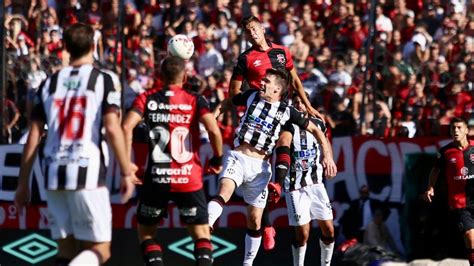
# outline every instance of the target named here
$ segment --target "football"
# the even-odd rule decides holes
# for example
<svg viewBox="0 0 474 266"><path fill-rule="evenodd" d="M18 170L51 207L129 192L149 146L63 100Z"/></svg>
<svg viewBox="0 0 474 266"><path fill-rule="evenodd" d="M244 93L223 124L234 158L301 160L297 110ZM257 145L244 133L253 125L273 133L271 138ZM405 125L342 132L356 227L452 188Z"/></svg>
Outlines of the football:
<svg viewBox="0 0 474 266"><path fill-rule="evenodd" d="M187 37L188 36L181 34L180 34L173 36L168 42L168 53L173 56L177 56L183 59L188 60L193 55L194 51L194 45L191 39Z"/></svg>

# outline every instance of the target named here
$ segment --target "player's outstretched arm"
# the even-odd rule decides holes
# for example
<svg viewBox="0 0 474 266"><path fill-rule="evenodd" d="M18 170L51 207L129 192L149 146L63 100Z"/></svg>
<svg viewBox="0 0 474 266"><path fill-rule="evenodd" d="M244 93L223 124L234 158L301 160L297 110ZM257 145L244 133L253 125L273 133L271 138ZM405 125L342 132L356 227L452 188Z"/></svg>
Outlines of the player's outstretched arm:
<svg viewBox="0 0 474 266"><path fill-rule="evenodd" d="M29 182L30 184L30 175L33 164L35 160L39 144L43 133L44 124L45 123L37 120L33 120L30 125L29 133L26 144L25 144L22 155L20 171L17 189L16 188L14 203L18 211L21 213L23 212L24 208L28 203L30 199Z"/></svg>
<svg viewBox="0 0 474 266"><path fill-rule="evenodd" d="M215 117L218 117L223 114L228 110L232 108L232 97L238 94L242 92L241 91L242 81L237 80L233 78L230 82L229 89L229 94L228 98L225 98L216 109L215 113Z"/></svg>
<svg viewBox="0 0 474 266"><path fill-rule="evenodd" d="M301 80L300 80L295 68L294 68L290 71L291 79L291 85L296 91L298 95L302 100L308 111L309 115L315 116L320 118L323 119L323 117L317 110L313 108L309 100L306 96L303 85L302 86Z"/></svg>
<svg viewBox="0 0 474 266"><path fill-rule="evenodd" d="M130 157L127 156L125 145L125 140L124 133L120 125L120 121L119 116L116 112L108 112L103 116L104 125L108 142L111 147L118 162L121 172L121 181L122 203L126 203L132 196L134 189L134 184L137 179L135 175L132 171L132 166L130 161Z"/></svg>
<svg viewBox="0 0 474 266"><path fill-rule="evenodd" d="M222 168L223 144L222 136L216 120L213 114L207 113L200 118L200 122L204 125L208 133L214 156L211 159L209 163L210 171L216 174L221 172Z"/></svg>
<svg viewBox="0 0 474 266"><path fill-rule="evenodd" d="M311 121L310 120L307 129L309 132L313 134L320 144L322 149L323 159L323 164L326 178L331 178L335 176L337 173L337 168L334 162L330 145L324 133Z"/></svg>
<svg viewBox="0 0 474 266"><path fill-rule="evenodd" d="M424 200L428 202L432 202L432 198L434 197L434 188L438 178L440 170L436 167L433 167L430 172L428 185L427 189L424 194Z"/></svg>

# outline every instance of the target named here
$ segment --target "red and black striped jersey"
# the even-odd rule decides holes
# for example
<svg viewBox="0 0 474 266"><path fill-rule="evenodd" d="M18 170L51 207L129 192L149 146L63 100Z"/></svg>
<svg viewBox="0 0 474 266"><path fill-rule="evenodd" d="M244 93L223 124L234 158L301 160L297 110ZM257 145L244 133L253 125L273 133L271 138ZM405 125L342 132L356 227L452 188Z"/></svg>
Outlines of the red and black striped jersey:
<svg viewBox="0 0 474 266"><path fill-rule="evenodd" d="M104 155L101 145L103 137L101 132L102 126L102 118L105 113L110 111L119 112L121 103L120 88L116 88L111 75L101 71L91 65L83 65L79 67L67 67L48 78L40 88L35 98L31 119L46 122L48 130L43 152L43 167L45 174L46 188L50 190L67 190L92 189L105 185L105 162Z"/></svg>
<svg viewBox="0 0 474 266"><path fill-rule="evenodd" d="M249 84L250 88L259 89L261 80L265 76L267 69L273 68L276 69L285 69L290 72L294 66L292 57L287 47L275 44L269 42L270 48L265 51L260 51L253 47L247 50L239 56L236 66L234 67L232 79L242 81L245 79Z"/></svg>
<svg viewBox="0 0 474 266"><path fill-rule="evenodd" d="M208 101L203 96L177 86L172 85L161 89L147 91L137 97L133 105L133 110L142 116L147 127L149 151L147 169L145 173L145 183L150 182L167 186L173 192L191 192L202 188L202 168L199 157L200 138L199 123L200 117L210 112Z"/></svg>
<svg viewBox="0 0 474 266"><path fill-rule="evenodd" d="M452 142L440 149L438 156L438 161L435 165L440 166L440 171L445 177L447 182L449 206L453 209L470 208L474 208L474 141L469 141L469 145L465 148L461 150Z"/></svg>

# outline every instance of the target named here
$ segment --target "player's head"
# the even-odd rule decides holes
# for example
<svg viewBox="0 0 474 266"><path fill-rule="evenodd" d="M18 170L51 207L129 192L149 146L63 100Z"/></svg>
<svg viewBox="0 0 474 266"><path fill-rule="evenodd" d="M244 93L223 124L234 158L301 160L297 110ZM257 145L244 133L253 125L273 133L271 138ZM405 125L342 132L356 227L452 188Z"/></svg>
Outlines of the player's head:
<svg viewBox="0 0 474 266"><path fill-rule="evenodd" d="M450 122L450 133L453 138L453 140L457 141L461 141L467 137L469 131L467 122L465 119L458 117L454 117Z"/></svg>
<svg viewBox="0 0 474 266"><path fill-rule="evenodd" d="M261 82L261 88L260 95L265 99L271 101L276 101L280 100L286 96L288 92L288 74L285 70L277 69L268 69L265 76Z"/></svg>
<svg viewBox="0 0 474 266"><path fill-rule="evenodd" d="M298 94L294 93L292 97L292 101L293 105L297 110L306 114L307 114L307 109L302 100L299 96ZM305 94L308 100L309 99L309 95L306 91Z"/></svg>
<svg viewBox="0 0 474 266"><path fill-rule="evenodd" d="M181 58L176 56L168 56L163 62L162 61L160 74L163 81L167 84L174 84L183 83L185 80L185 63L184 59Z"/></svg>
<svg viewBox="0 0 474 266"><path fill-rule="evenodd" d="M251 15L242 19L241 24L245 34L248 40L254 45L258 44L265 41L265 30L263 26L258 18L252 15Z"/></svg>
<svg viewBox="0 0 474 266"><path fill-rule="evenodd" d="M94 51L94 31L92 27L86 24L82 23L77 23L68 27L64 33L64 41L66 49L69 53L72 61L73 60L80 58Z"/></svg>

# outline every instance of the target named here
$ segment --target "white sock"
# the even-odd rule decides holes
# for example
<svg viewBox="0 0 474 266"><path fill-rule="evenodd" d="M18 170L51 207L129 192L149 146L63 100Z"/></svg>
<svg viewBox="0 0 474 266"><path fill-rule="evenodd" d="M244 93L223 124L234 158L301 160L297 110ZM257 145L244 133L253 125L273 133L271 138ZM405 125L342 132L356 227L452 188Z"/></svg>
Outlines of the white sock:
<svg viewBox="0 0 474 266"><path fill-rule="evenodd" d="M214 224L218 218L219 218L223 211L223 207L217 201L211 200L210 202L209 200L208 206L209 224L212 228L214 225Z"/></svg>
<svg viewBox="0 0 474 266"><path fill-rule="evenodd" d="M327 245L323 241L319 240L320 244L321 252L321 265L324 266L328 266L332 263L331 262L334 246L334 242L331 243Z"/></svg>
<svg viewBox="0 0 474 266"><path fill-rule="evenodd" d="M71 266L85 266L83 265L92 266L99 266L100 262L99 258L96 253L90 250L84 250L75 257L69 264Z"/></svg>
<svg viewBox="0 0 474 266"><path fill-rule="evenodd" d="M243 265L245 266L249 266L253 265L253 262L257 255L261 242L262 237L252 237L247 234L246 233L245 242L245 249Z"/></svg>
<svg viewBox="0 0 474 266"><path fill-rule="evenodd" d="M306 244L303 246L296 247L293 245L291 245L292 249L293 257L293 266L304 266L305 253L306 251L307 246Z"/></svg>

